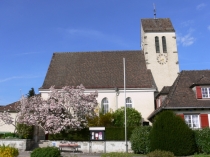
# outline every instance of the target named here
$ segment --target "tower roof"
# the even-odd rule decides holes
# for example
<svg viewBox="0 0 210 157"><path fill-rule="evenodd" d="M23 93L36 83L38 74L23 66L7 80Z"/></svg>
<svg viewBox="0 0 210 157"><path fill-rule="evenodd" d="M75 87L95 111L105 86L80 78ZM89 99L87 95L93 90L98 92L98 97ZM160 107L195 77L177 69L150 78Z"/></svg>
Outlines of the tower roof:
<svg viewBox="0 0 210 157"><path fill-rule="evenodd" d="M172 24L170 19L168 18L160 18L158 19L141 19L141 21L144 32L175 32L175 30Z"/></svg>

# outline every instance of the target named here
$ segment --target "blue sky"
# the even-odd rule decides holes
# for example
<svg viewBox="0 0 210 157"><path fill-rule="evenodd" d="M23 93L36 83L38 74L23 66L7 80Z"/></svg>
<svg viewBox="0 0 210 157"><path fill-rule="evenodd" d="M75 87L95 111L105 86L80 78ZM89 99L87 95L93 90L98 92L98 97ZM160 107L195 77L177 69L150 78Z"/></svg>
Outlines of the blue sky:
<svg viewBox="0 0 210 157"><path fill-rule="evenodd" d="M210 69L210 0L176 0L172 1L158 0L87 0L0 0L0 83L0 105L6 105L20 99L21 94L27 94L29 90L33 87L38 94L38 88L42 86L47 71L53 52L67 52L90 51L117 50L140 50L140 18L153 18L153 2L156 6L157 18L170 18L173 24L177 34L178 52L179 56L180 70L191 70Z"/></svg>

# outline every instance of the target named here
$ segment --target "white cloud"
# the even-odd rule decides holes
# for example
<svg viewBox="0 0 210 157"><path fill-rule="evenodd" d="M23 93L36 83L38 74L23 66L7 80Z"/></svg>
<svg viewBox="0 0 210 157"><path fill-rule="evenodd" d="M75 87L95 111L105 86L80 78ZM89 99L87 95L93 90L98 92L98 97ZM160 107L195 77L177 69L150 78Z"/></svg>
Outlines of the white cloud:
<svg viewBox="0 0 210 157"><path fill-rule="evenodd" d="M198 10L202 10L206 5L205 3L202 3L196 6L197 11Z"/></svg>
<svg viewBox="0 0 210 157"><path fill-rule="evenodd" d="M210 24L207 28L210 32Z"/></svg>
<svg viewBox="0 0 210 157"><path fill-rule="evenodd" d="M16 79L24 79L37 78L41 76L11 76L13 77L9 77L4 79L0 79L0 83L5 82Z"/></svg>
<svg viewBox="0 0 210 157"><path fill-rule="evenodd" d="M14 54L11 56L16 56L27 55L36 54L41 52L27 52L25 53L20 53Z"/></svg>
<svg viewBox="0 0 210 157"><path fill-rule="evenodd" d="M187 20L189 21L185 21L181 23L182 28L183 27L187 27L190 26L195 22L192 20Z"/></svg>
<svg viewBox="0 0 210 157"><path fill-rule="evenodd" d="M128 43L126 42L121 38L115 35L106 34L100 31L87 29L65 29L59 28L58 30L62 32L65 32L65 35L69 35L67 36L75 39L76 38L88 38L88 40L92 40L90 39L97 40L103 40L116 44L123 46L128 46Z"/></svg>
<svg viewBox="0 0 210 157"><path fill-rule="evenodd" d="M195 30L191 29L190 29L186 35L178 34L177 37L178 45L179 43L184 46L189 46L193 44L196 40L197 39L192 36L192 32Z"/></svg>

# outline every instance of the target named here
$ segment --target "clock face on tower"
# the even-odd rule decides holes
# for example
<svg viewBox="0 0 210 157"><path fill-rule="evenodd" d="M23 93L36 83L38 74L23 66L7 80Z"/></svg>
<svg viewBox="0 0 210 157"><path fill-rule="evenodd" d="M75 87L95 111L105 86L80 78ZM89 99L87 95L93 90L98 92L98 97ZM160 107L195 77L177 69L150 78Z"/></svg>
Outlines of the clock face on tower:
<svg viewBox="0 0 210 157"><path fill-rule="evenodd" d="M163 54L159 54L157 57L157 59L158 63L163 65L164 63L165 65L168 60L167 55Z"/></svg>

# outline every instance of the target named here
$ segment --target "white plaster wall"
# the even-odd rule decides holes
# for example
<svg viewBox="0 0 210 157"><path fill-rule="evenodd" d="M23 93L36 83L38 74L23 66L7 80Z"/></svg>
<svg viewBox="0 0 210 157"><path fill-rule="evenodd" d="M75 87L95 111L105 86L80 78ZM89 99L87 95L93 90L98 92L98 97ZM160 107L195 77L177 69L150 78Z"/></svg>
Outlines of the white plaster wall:
<svg viewBox="0 0 210 157"><path fill-rule="evenodd" d="M176 41L176 36L175 32L154 32L148 33L143 32L144 37L142 37L143 42L142 43L145 55L145 58L147 62L147 64L146 64L148 69L151 69L154 79L157 85L159 91L161 90L163 86L171 86L176 78L177 78L179 70L178 57ZM157 62L157 56L161 53L167 55L168 59L167 63L162 65ZM160 53L156 53L155 44L155 36L158 36L159 38ZM162 36L165 36L166 38L167 49L167 53L163 53L162 40Z"/></svg>
<svg viewBox="0 0 210 157"><path fill-rule="evenodd" d="M4 124L5 123L0 120L0 132L14 132L15 130L15 128L12 124L8 125ZM18 113L10 113L13 119L14 122L17 114ZM15 122L12 123L15 124Z"/></svg>
<svg viewBox="0 0 210 157"><path fill-rule="evenodd" d="M127 89L126 92L126 98L129 97L131 98L132 102L132 107L134 108L141 113L142 117L144 121L148 121L147 118L154 110L155 109L154 100L154 93L155 89ZM100 89L96 91L98 91L98 95L97 100L99 108L101 108L101 103L103 98L107 98L109 102L109 111L115 111L115 110L124 106L125 106L125 102L124 91L123 89L119 90L119 95L117 96L116 92L113 88L113 90L102 90ZM48 94L49 93L40 91L41 95L45 100L48 96ZM94 89L92 90L86 90L85 93L89 93L95 91Z"/></svg>

